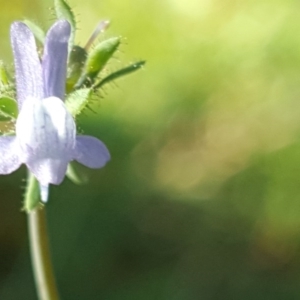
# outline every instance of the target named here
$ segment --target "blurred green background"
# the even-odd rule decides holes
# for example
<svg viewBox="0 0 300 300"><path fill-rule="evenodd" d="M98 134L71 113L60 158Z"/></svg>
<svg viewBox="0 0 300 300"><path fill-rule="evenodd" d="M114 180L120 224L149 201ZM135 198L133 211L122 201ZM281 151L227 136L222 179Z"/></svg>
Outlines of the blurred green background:
<svg viewBox="0 0 300 300"><path fill-rule="evenodd" d="M119 35L124 37L120 50L107 69L112 71L140 59L147 59L147 65L143 70L105 87L100 100L93 107L96 113L89 112L78 121L83 132L99 137L110 149L113 160L103 169L89 172L91 180L87 186L76 186L66 179L61 186L52 187L47 210L53 260L62 299L145 300L182 300L239 299L252 300L300 299L300 20L300 2L289 0L167 0L163 1L129 0L119 1L69 0L79 20L77 42L83 46L99 20L109 18L112 25L103 37ZM20 212L24 190L25 167L9 176L0 176L0 300L36 299L29 256L25 213ZM12 57L9 42L9 26L12 21L26 17L35 20L46 29L54 19L50 0L1 0L0 21L0 56L11 63Z"/></svg>

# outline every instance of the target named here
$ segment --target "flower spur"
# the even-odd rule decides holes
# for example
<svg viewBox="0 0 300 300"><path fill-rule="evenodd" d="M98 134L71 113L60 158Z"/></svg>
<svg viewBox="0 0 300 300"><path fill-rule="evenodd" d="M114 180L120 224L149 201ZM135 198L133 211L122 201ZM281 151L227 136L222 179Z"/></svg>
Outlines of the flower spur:
<svg viewBox="0 0 300 300"><path fill-rule="evenodd" d="M64 103L68 48L68 43L70 36L70 24L65 20L58 20L49 30L46 36L43 55L40 62L34 37L29 28L23 22L14 22L11 27L11 41L14 57L17 97L19 112L15 125L16 136L0 136L0 174L9 174L18 169L20 165L24 163L39 182L42 201L46 202L48 198L48 190L49 184L59 184L63 181L69 161L75 160L90 168L101 168L109 161L110 155L105 145L98 139L90 136L76 135L76 126L73 118L66 108Z"/></svg>

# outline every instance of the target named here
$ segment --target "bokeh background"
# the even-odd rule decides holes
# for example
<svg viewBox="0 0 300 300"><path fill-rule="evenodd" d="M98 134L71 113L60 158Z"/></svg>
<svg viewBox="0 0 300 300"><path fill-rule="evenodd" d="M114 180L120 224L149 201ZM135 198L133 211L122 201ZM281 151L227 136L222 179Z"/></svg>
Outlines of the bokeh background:
<svg viewBox="0 0 300 300"><path fill-rule="evenodd" d="M109 18L112 26L101 38L119 35L123 36L122 47L106 70L112 71L140 59L147 59L145 69L105 87L97 104L79 120L81 131L101 138L111 151L112 160L103 170L89 171L90 181L86 186L76 186L67 179L61 186L53 187L47 209L52 256L62 299L143 300L201 300L234 299L254 300L300 299L300 3L292 0L167 0L163 1L137 0L68 0L75 11L79 22L77 40L80 45L84 44L99 20ZM28 249L26 215L21 210L24 189L25 167L11 175L0 177L0 300L36 299ZM12 58L9 42L9 25L15 19L32 18L46 29L53 20L51 0L1 0L0 19L1 57L11 64Z"/></svg>

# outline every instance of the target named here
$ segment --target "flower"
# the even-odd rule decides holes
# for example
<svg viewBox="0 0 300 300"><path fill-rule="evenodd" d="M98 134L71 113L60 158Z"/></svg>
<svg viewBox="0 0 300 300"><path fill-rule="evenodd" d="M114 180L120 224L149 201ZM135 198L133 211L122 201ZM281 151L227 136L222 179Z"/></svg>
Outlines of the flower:
<svg viewBox="0 0 300 300"><path fill-rule="evenodd" d="M65 86L68 51L68 43L71 31L69 23L65 20L59 20L51 27L46 36L43 55L40 62L33 34L23 22L14 22L11 27L11 41L14 57L18 106L19 112L15 127L17 135L0 137L0 174L9 174L19 168L21 164L25 163L29 170L39 181L42 201L46 202L48 198L48 190L49 184L59 184L63 181L69 161L75 160L90 168L101 168L109 161L110 155L105 145L96 138L84 135L76 135L76 127L73 117L68 111L63 101L65 94Z"/></svg>

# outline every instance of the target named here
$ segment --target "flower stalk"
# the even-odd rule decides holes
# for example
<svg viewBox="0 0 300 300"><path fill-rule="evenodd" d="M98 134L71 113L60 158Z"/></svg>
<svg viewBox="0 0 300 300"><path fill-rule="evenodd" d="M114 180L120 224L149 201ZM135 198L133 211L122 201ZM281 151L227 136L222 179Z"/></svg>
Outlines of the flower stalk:
<svg viewBox="0 0 300 300"><path fill-rule="evenodd" d="M45 207L41 208L37 208L27 214L28 218L29 235L30 249L35 283L39 300L58 300L59 298L50 255L48 238L46 222L46 218ZM33 182L37 180L31 175L29 175L28 182L28 187L26 195L26 199L31 196L34 197L39 193L35 190L38 188L38 183ZM32 201L36 201L33 198Z"/></svg>
<svg viewBox="0 0 300 300"><path fill-rule="evenodd" d="M104 143L97 138L86 135L78 134L75 121L77 116L81 114L95 98L99 98L99 90L103 85L139 69L144 65L144 61L137 62L103 77L102 72L111 58L120 45L120 37L115 37L99 42L91 50L91 46L95 41L96 37L108 27L109 21L105 20L100 22L84 48L74 44L76 25L74 14L65 0L54 0L54 4L57 20L46 33L34 23L28 20L23 22L17 21L11 25L10 36L14 59L14 74L7 73L6 69L0 60L0 122L7 122L9 130L4 134L0 133L0 175L10 174L16 170L23 164L27 165L28 175L23 207L27 214L31 257L36 287L39 300L59 300L59 295L56 286L50 255L46 221L46 212L41 202L46 203L48 199L50 184L60 185L66 174L74 183L81 184L87 181L86 176L76 167L77 163L93 169L102 168L110 159L110 154ZM41 55L40 46L44 49ZM37 48L36 40L40 41Z"/></svg>

